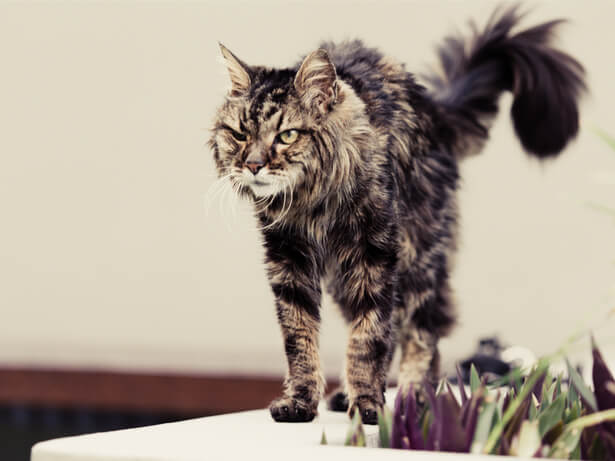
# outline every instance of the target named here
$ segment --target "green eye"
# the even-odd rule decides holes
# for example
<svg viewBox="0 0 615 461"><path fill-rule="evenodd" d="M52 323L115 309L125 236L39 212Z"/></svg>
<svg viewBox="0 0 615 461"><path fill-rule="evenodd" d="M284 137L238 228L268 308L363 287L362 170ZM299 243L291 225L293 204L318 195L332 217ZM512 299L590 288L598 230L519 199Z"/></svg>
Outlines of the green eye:
<svg viewBox="0 0 615 461"><path fill-rule="evenodd" d="M294 129L290 129L283 132L278 135L279 139L282 143L287 144L291 144L296 141L299 135L298 131Z"/></svg>
<svg viewBox="0 0 615 461"><path fill-rule="evenodd" d="M231 130L231 132L234 138L238 141L242 142L246 140L246 135L243 134L235 131L233 130Z"/></svg>

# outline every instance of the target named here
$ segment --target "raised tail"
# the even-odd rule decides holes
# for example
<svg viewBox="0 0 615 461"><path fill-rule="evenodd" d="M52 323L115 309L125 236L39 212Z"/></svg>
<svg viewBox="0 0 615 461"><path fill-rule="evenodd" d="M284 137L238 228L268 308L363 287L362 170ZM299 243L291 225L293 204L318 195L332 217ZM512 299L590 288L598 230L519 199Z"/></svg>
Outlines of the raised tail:
<svg viewBox="0 0 615 461"><path fill-rule="evenodd" d="M456 152L461 156L478 152L487 138L490 123L497 112L499 95L506 90L512 91L514 97L511 113L516 133L526 151L540 158L556 156L579 131L578 98L585 88L583 67L575 59L550 45L556 27L563 21L555 20L512 34L511 29L516 26L521 18L517 6L504 11L496 10L481 33L473 24L474 35L468 39L456 36L447 37L438 50L441 72L426 76L430 89L430 95L438 104L452 127Z"/></svg>

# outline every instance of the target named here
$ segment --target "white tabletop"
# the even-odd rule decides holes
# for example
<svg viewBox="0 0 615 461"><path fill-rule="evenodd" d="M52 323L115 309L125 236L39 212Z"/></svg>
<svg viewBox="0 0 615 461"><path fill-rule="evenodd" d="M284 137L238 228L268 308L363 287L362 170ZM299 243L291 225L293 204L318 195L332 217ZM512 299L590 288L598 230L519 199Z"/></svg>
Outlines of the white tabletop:
<svg viewBox="0 0 615 461"><path fill-rule="evenodd" d="M346 414L327 411L321 403L319 416L311 423L275 423L265 409L196 419L141 428L92 434L53 440L39 443L33 448L31 461L173 461L260 459L292 461L330 459L355 461L374 457L408 461L408 453L401 450L385 450L373 448L358 448L342 447L350 421ZM454 459L460 455L428 452L413 452L413 460ZM365 426L369 446L377 445L377 426ZM465 460L493 460L493 457L463 455ZM319 445L324 428L329 445Z"/></svg>

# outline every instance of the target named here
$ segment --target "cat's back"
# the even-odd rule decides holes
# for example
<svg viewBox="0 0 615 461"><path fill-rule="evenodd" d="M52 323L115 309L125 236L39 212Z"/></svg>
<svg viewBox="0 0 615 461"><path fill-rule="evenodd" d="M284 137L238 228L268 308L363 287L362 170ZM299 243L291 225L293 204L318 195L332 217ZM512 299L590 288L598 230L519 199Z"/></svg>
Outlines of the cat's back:
<svg viewBox="0 0 615 461"><path fill-rule="evenodd" d="M365 46L361 40L353 40L338 43L330 42L323 42L320 47L327 51L336 69L338 77L350 85L360 98L366 103L368 115L371 123L378 127L387 127L402 115L410 111L410 101L414 94L418 94L423 90L414 81L412 75L407 72L403 64L375 48Z"/></svg>

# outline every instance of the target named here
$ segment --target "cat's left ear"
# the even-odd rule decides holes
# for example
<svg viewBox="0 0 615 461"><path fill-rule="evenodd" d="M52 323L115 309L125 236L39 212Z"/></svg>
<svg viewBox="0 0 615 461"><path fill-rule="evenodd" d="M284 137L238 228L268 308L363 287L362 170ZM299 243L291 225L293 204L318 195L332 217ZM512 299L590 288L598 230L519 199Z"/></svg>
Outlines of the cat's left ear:
<svg viewBox="0 0 615 461"><path fill-rule="evenodd" d="M314 109L323 114L329 111L337 96L336 72L334 66L329 57L327 52L323 49L318 49L306 57L297 72L294 82L294 86L306 106Z"/></svg>
<svg viewBox="0 0 615 461"><path fill-rule="evenodd" d="M251 83L250 70L248 66L239 59L229 50L223 45L219 43L221 51L226 63L232 85L230 92L232 96L240 96L247 93L249 91Z"/></svg>

